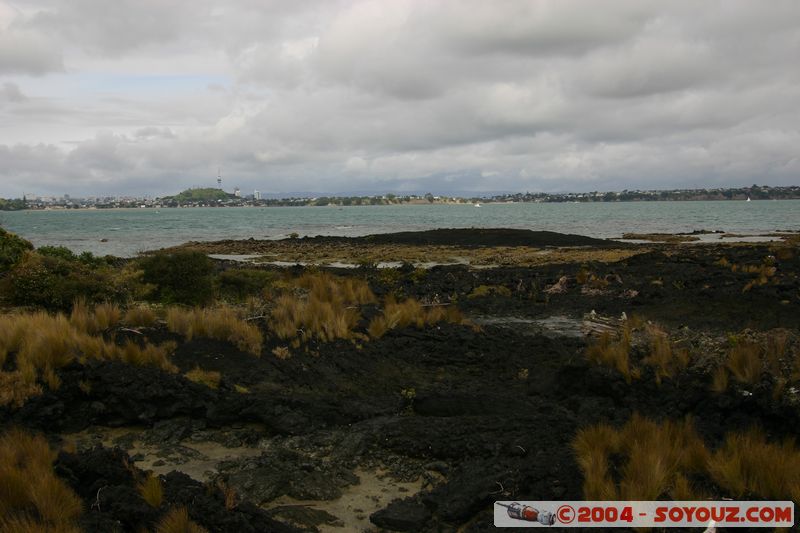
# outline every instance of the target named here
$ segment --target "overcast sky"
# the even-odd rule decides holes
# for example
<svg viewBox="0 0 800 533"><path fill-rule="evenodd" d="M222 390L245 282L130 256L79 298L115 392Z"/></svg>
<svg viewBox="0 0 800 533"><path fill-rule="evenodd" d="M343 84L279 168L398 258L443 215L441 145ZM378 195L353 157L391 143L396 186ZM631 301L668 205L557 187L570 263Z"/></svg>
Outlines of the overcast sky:
<svg viewBox="0 0 800 533"><path fill-rule="evenodd" d="M437 1L227 0L0 0L0 196L31 194L165 194L195 185L214 187L219 166L225 188L271 192L578 191L800 183L800 1L642 1Z"/></svg>

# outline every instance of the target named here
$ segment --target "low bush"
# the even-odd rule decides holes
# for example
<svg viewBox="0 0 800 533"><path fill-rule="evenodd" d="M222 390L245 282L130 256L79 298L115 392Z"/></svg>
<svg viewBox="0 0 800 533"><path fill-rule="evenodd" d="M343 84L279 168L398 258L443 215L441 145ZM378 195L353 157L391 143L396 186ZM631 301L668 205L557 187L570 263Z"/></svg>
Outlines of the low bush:
<svg viewBox="0 0 800 533"><path fill-rule="evenodd" d="M220 297L236 301L244 301L248 296L259 295L276 280L276 275L270 271L254 269L243 269L237 268L227 270L223 272L218 276L217 281L218 290Z"/></svg>
<svg viewBox="0 0 800 533"><path fill-rule="evenodd" d="M0 274L10 269L19 262L27 251L33 250L33 245L28 241L19 237L15 234L11 233L0 227Z"/></svg>
<svg viewBox="0 0 800 533"><path fill-rule="evenodd" d="M139 266L144 273L142 278L145 282L154 286L152 297L165 303L178 303L190 305L201 305L209 303L213 298L214 293L213 278L213 263L205 254L198 252L185 251L170 253L158 253L139 259Z"/></svg>
<svg viewBox="0 0 800 533"><path fill-rule="evenodd" d="M91 303L97 303L106 301L121 303L128 299L130 295L129 289L111 266L94 267L57 257L41 255L35 252L26 252L3 281L4 292L10 303L20 306L34 306L52 310L69 310L74 301L81 299Z"/></svg>

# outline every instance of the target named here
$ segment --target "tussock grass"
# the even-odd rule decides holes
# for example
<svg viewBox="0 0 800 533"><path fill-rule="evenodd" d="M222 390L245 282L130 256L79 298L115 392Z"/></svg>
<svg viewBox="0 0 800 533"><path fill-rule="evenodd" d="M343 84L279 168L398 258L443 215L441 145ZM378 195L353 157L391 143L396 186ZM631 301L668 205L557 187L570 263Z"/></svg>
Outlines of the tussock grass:
<svg viewBox="0 0 800 533"><path fill-rule="evenodd" d="M303 296L288 293L277 296L270 315L269 328L281 339L299 338L303 340L316 339L323 342L328 342L338 339L348 339L353 337L353 331L361 317L359 306L378 301L365 280L353 278L341 278L325 273L304 274L293 283L306 292Z"/></svg>
<svg viewBox="0 0 800 533"><path fill-rule="evenodd" d="M82 512L82 501L53 471L52 464L55 458L55 454L42 436L29 434L18 429L10 429L0 436L0 507L0 531L65 531L76 531L75 521Z"/></svg>
<svg viewBox="0 0 800 533"><path fill-rule="evenodd" d="M585 354L588 359L598 364L616 369L619 373L623 375L629 384L632 378L636 374L632 370L630 362L631 336L631 329L625 325L618 339L614 339L612 335L608 332L603 332L597 340L586 349Z"/></svg>
<svg viewBox="0 0 800 533"><path fill-rule="evenodd" d="M387 297L382 314L372 319L367 330L370 337L379 338L392 329L407 327L413 325L418 328L444 321L454 323L461 323L465 320L456 306L438 306L424 307L417 299L410 298L398 303L393 297Z"/></svg>
<svg viewBox="0 0 800 533"><path fill-rule="evenodd" d="M712 381L711 390L718 393L722 393L726 391L728 387L729 383L729 378L727 370L724 366L720 366L715 370L713 374Z"/></svg>
<svg viewBox="0 0 800 533"><path fill-rule="evenodd" d="M158 346L130 343L120 346L99 336L92 335L88 331L102 331L116 320L118 310L111 305L99 313L90 312L79 304L69 318L63 314L52 315L44 312L22 313L0 316L0 360L5 361L9 353L16 353L15 370L0 373L0 381L8 386L0 391L0 405L20 405L30 396L41 393L40 381L53 390L61 385L56 371L74 361L82 362L87 359L118 360L141 366L155 366L169 372L177 371L176 367L168 359L175 346L170 343Z"/></svg>
<svg viewBox="0 0 800 533"><path fill-rule="evenodd" d="M156 313L150 308L146 306L138 305L127 309L124 315L123 322L127 325L133 327L151 327L156 323L157 317Z"/></svg>
<svg viewBox="0 0 800 533"><path fill-rule="evenodd" d="M24 377L19 371L12 372L0 372L0 406L11 406L15 408L21 407L28 398L40 395L43 391L41 385Z"/></svg>
<svg viewBox="0 0 800 533"><path fill-rule="evenodd" d="M761 350L758 344L750 342L742 342L735 345L730 349L726 363L726 366L732 376L741 383L755 385L760 381L762 370Z"/></svg>
<svg viewBox="0 0 800 533"><path fill-rule="evenodd" d="M238 316L234 309L224 306L204 309L200 308L188 309L176 307L171 307L167 309L166 317L167 325L170 331L182 335L188 340L197 337L204 337L229 342L234 345L240 350L260 357L263 343L263 337L258 327L243 320Z"/></svg>
<svg viewBox="0 0 800 533"><path fill-rule="evenodd" d="M739 498L751 495L769 499L791 499L797 502L800 498L800 451L796 448L793 440L788 439L778 443L769 443L761 430L755 428L743 433L727 435L723 444L712 456L708 465L708 472L715 483L728 492L728 495Z"/></svg>
<svg viewBox="0 0 800 533"><path fill-rule="evenodd" d="M201 369L198 365L195 368L184 374L184 377L193 382L201 384L213 389L218 389L221 379L221 373L217 371L209 371Z"/></svg>
<svg viewBox="0 0 800 533"><path fill-rule="evenodd" d="M144 480L137 484L137 491L147 504L154 508L159 508L163 502L163 487L160 478L152 473L148 473Z"/></svg>
<svg viewBox="0 0 800 533"><path fill-rule="evenodd" d="M715 483L724 497L783 500L800 498L800 452L792 438L778 442L768 442L762 430L753 428L741 433L728 433L718 450L710 452L695 431L691 420L655 422L635 413L623 427L616 429L606 424L598 424L579 430L572 442L578 464L584 474L584 497L588 500L654 500L666 497L676 500L692 500L705 498L690 481L694 476L703 475Z"/></svg>
<svg viewBox="0 0 800 533"><path fill-rule="evenodd" d="M122 311L118 305L111 303L101 303L90 309L85 300L79 299L74 302L70 316L70 323L80 332L95 335L119 324L122 318Z"/></svg>
<svg viewBox="0 0 800 533"><path fill-rule="evenodd" d="M339 301L351 305L362 305L370 303L376 303L377 299L365 280L351 277L339 277L324 272L319 273L307 273L298 278L295 283L299 287L309 290L309 295L319 300L332 302Z"/></svg>
<svg viewBox="0 0 800 533"><path fill-rule="evenodd" d="M179 507L171 510L163 516L156 526L155 533L208 533L206 529L198 525L189 519L188 511L183 507Z"/></svg>
<svg viewBox="0 0 800 533"><path fill-rule="evenodd" d="M287 346L280 346L276 347L272 350L272 354L277 358L281 360L285 360L291 358L291 352Z"/></svg>
<svg viewBox="0 0 800 533"><path fill-rule="evenodd" d="M284 292L274 300L268 323L270 330L280 339L290 340L291 347L297 349L305 341L314 340L329 342L338 339L366 339L364 333L354 331L361 320L360 306L378 302L366 281L356 278L343 278L324 273L311 273L284 284L298 288L293 292ZM379 338L391 329L414 325L421 328L428 324L446 321L462 323L463 317L455 306L424 306L414 298L399 302L389 296L384 303L382 313L372 319L367 328L368 337ZM282 357L282 351L275 356Z"/></svg>
<svg viewBox="0 0 800 533"><path fill-rule="evenodd" d="M619 432L607 424L598 424L580 430L573 441L573 448L576 454L578 464L584 475L584 497L588 500L613 500L618 498L618 492L614 482L609 473L609 458L611 454L618 453L620 445Z"/></svg>
<svg viewBox="0 0 800 533"><path fill-rule="evenodd" d="M694 493L688 483L687 474L701 471L706 463L708 454L703 442L694 431L692 421L688 418L680 422L667 421L659 424L635 413L625 426L617 430L603 423L580 430L573 441L578 463L584 474L584 497L588 500L604 499L641 500L654 500L665 495L674 496L676 492L684 496ZM610 473L611 456L621 459L618 484Z"/></svg>
<svg viewBox="0 0 800 533"><path fill-rule="evenodd" d="M647 329L649 354L642 359L642 363L653 368L656 382L660 384L663 378L672 378L679 372L685 369L689 362L689 353L687 349L674 348L668 334L656 326L648 325Z"/></svg>
<svg viewBox="0 0 800 533"><path fill-rule="evenodd" d="M132 342L127 342L121 347L116 347L116 353L114 358L136 366L154 366L166 372L175 373L179 369L169 360L169 356L173 353L177 346L174 342L167 342L157 346L147 344L142 346Z"/></svg>

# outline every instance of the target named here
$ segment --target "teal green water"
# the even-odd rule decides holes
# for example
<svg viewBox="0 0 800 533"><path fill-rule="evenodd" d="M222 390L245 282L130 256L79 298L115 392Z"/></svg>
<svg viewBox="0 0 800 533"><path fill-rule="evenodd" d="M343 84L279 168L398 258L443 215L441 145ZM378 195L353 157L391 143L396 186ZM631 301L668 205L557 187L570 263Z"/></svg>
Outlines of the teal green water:
<svg viewBox="0 0 800 533"><path fill-rule="evenodd" d="M375 233L452 227L505 227L544 230L606 238L620 237L624 232L683 232L702 229L751 234L780 230L800 231L800 200L781 201L649 202L572 204L566 203L485 204L479 208L469 205L419 205L336 207L295 207L95 210L0 212L0 225L30 240L36 245L61 245L78 252L132 256L139 252L183 243L191 240L248 239L282 238L293 232L303 235L338 235L353 236Z"/></svg>

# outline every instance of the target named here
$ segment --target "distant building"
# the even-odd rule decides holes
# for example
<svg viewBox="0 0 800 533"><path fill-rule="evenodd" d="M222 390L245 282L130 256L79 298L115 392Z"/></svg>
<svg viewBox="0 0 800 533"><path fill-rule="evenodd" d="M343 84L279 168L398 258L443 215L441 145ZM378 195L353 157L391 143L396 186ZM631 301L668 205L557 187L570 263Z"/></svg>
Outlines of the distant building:
<svg viewBox="0 0 800 533"><path fill-rule="evenodd" d="M257 200L261 200L261 192L257 190L255 190L254 193L254 199Z"/></svg>
<svg viewBox="0 0 800 533"><path fill-rule="evenodd" d="M234 196L238 198L242 197L241 196L241 192L239 188L237 187L235 187L234 190Z"/></svg>

